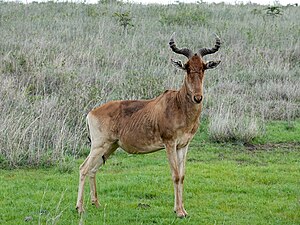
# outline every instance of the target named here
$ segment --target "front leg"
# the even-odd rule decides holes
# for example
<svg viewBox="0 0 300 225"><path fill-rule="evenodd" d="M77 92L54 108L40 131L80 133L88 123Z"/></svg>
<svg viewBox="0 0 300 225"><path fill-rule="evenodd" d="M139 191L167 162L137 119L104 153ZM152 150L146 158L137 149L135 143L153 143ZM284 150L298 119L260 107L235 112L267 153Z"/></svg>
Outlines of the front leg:
<svg viewBox="0 0 300 225"><path fill-rule="evenodd" d="M179 162L177 154L176 145L175 141L173 144L173 142L171 143L166 144L166 150L169 163L172 175L173 182L174 188L174 198L175 196L174 205L174 209L178 217L182 218L186 216L187 214L184 209L183 207L182 190L183 177L180 175Z"/></svg>
<svg viewBox="0 0 300 225"><path fill-rule="evenodd" d="M180 195L182 200L181 203L181 208L185 215L186 216L188 215L185 209L184 208L183 197L184 187L185 169L186 157L188 149L188 145L183 148L177 150L178 165L179 169L179 185L178 183L179 189L179 195ZM176 206L174 206L174 210L176 210Z"/></svg>

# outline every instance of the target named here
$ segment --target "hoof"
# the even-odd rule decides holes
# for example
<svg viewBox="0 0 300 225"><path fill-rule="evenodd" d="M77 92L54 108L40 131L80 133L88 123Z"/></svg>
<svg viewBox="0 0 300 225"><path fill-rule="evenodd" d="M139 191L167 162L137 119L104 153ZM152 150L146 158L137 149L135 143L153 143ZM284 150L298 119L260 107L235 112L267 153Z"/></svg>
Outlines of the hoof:
<svg viewBox="0 0 300 225"><path fill-rule="evenodd" d="M84 213L84 208L81 206L76 206L76 211L80 214Z"/></svg>
<svg viewBox="0 0 300 225"><path fill-rule="evenodd" d="M182 219L186 217L187 216L183 213L176 213L178 218Z"/></svg>
<svg viewBox="0 0 300 225"><path fill-rule="evenodd" d="M98 199L97 201L93 201L92 204L93 205L97 208L101 207L100 206L99 201L98 203Z"/></svg>
<svg viewBox="0 0 300 225"><path fill-rule="evenodd" d="M188 215L188 214L185 210L181 210L179 211L174 211L175 214L176 212L177 217L182 219L183 218L187 217Z"/></svg>

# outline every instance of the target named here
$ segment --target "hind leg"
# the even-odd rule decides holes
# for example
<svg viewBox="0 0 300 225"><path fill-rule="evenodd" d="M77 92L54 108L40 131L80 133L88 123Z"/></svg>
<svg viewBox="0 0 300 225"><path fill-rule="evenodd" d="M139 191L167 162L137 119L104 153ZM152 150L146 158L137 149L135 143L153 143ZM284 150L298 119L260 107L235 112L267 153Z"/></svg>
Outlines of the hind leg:
<svg viewBox="0 0 300 225"><path fill-rule="evenodd" d="M96 206L97 207L99 207L99 203L97 195L96 186L96 174L100 166L104 164L106 159L110 156L110 154L116 150L118 146L115 144L108 144L93 150L91 156L91 161L89 165L90 165L88 173L89 177L90 185L90 191L92 204Z"/></svg>
<svg viewBox="0 0 300 225"><path fill-rule="evenodd" d="M101 155L104 156L100 148L99 150L99 155L96 155L92 157L90 161L90 165L88 173L90 184L90 189L91 201L94 206L99 207L99 202L97 197L96 184L96 174L100 166L104 164L104 161Z"/></svg>
<svg viewBox="0 0 300 225"><path fill-rule="evenodd" d="M81 165L79 171L79 183L78 194L76 208L79 213L80 213L84 212L83 203L83 198L84 186L85 180L87 173L87 164L89 159L89 155Z"/></svg>
<svg viewBox="0 0 300 225"><path fill-rule="evenodd" d="M116 150L117 146L116 144L110 143L103 143L102 145L98 145L97 147L92 146L91 152L87 158L84 162L80 167L80 176L78 194L76 209L77 209L80 214L84 211L83 206L83 202L84 184L86 176L87 175L89 176L90 184L90 191L92 204L93 204L97 207L99 206L99 202L97 197L96 188L96 173L100 166L105 162L104 160L108 158L111 153Z"/></svg>

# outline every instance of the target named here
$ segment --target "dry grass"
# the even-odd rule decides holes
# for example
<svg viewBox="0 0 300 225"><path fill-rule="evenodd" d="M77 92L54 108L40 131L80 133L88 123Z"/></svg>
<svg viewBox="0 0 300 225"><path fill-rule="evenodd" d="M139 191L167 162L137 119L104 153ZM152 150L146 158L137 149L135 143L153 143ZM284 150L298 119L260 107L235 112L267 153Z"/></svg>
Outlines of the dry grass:
<svg viewBox="0 0 300 225"><path fill-rule="evenodd" d="M125 4L114 2L93 5L66 3L44 3L36 4L0 3L0 24L1 28L0 45L0 119L0 161L7 161L10 166L52 164L64 159L66 155L77 156L86 146L85 115L93 107L113 99L130 99L153 98L168 88L176 89L181 85L183 74L174 70L169 63L171 57L185 59L173 54L168 47L168 41L171 34L176 30L178 45L190 47L194 49L214 45L213 33L218 33L223 42L221 50L216 54L205 59L221 59L223 63L215 70L207 71L205 81L205 97L203 117L210 119L210 136L217 140L233 140L249 141L259 133L264 120L292 120L300 117L300 78L300 59L299 24L300 16L299 7L282 7L283 15L276 17L267 17L262 6L252 5L244 5L230 6L222 4L181 4L168 6ZM124 29L114 18L113 14L130 12L132 26L128 26L125 35Z"/></svg>

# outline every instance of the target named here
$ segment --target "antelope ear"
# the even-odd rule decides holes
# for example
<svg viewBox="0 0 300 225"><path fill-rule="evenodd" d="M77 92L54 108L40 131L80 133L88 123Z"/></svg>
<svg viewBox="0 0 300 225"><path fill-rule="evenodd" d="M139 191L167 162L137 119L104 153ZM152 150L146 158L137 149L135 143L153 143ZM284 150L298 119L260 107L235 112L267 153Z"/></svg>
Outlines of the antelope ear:
<svg viewBox="0 0 300 225"><path fill-rule="evenodd" d="M210 61L205 64L205 69L212 69L216 67L220 64L221 61L220 60L218 61Z"/></svg>
<svg viewBox="0 0 300 225"><path fill-rule="evenodd" d="M178 61L176 61L172 59L171 60L172 65L176 67L177 68L184 70L186 70L185 65L184 66L180 60Z"/></svg>

